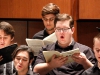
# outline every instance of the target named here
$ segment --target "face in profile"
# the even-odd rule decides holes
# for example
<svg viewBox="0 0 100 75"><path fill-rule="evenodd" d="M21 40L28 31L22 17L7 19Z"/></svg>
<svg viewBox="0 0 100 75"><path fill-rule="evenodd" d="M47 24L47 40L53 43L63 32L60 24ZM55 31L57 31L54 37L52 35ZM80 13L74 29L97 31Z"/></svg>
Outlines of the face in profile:
<svg viewBox="0 0 100 75"><path fill-rule="evenodd" d="M49 14L44 16L43 17L42 19L45 27L49 32L49 30L53 30L54 28L54 23L55 15L51 14Z"/></svg>
<svg viewBox="0 0 100 75"><path fill-rule="evenodd" d="M10 45L13 40L13 38L11 38L11 35L7 35L3 30L0 30L0 48L3 48Z"/></svg>
<svg viewBox="0 0 100 75"><path fill-rule="evenodd" d="M16 55L13 61L14 61L14 65L17 71L20 72L24 72L28 71L29 61L29 54L25 51L19 51Z"/></svg>
<svg viewBox="0 0 100 75"><path fill-rule="evenodd" d="M95 55L95 56L99 63L100 63L100 40L96 38L95 39L93 48Z"/></svg>

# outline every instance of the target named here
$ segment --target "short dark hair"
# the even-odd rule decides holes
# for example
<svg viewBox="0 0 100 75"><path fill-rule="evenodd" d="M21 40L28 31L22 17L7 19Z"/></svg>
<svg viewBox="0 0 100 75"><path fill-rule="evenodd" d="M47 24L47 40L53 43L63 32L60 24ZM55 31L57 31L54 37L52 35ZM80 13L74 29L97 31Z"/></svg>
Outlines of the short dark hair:
<svg viewBox="0 0 100 75"><path fill-rule="evenodd" d="M57 14L55 19L54 22L55 27L57 22L58 21L63 21L68 20L70 23L70 27L71 29L74 25L74 21L72 17L68 14Z"/></svg>
<svg viewBox="0 0 100 75"><path fill-rule="evenodd" d="M48 3L50 4L45 5L42 9L41 15L44 16L50 14L54 14L55 15L61 12L60 11L60 10L58 6L53 3Z"/></svg>
<svg viewBox="0 0 100 75"><path fill-rule="evenodd" d="M26 45L21 45L13 52L12 57L14 60L16 56L19 51L26 51L29 55L29 60L30 60L34 58L34 55L31 48Z"/></svg>
<svg viewBox="0 0 100 75"><path fill-rule="evenodd" d="M6 34L11 36L12 39L15 35L15 31L13 27L10 23L3 21L1 22L0 23L0 30L3 30Z"/></svg>
<svg viewBox="0 0 100 75"><path fill-rule="evenodd" d="M96 37L99 41L100 39L100 33L98 33L93 39L93 43L95 43L95 42Z"/></svg>

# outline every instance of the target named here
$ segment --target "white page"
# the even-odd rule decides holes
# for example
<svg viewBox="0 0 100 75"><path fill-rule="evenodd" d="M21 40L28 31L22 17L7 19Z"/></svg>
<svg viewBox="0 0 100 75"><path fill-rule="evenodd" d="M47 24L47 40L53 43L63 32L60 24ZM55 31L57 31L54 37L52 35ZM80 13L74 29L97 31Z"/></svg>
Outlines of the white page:
<svg viewBox="0 0 100 75"><path fill-rule="evenodd" d="M38 39L30 39L26 38L26 43L27 43L29 47L31 47L33 51L35 56L37 56L39 52L39 51L44 45L43 41Z"/></svg>
<svg viewBox="0 0 100 75"><path fill-rule="evenodd" d="M57 40L55 33L52 33L52 34L43 39L45 45L55 43Z"/></svg>

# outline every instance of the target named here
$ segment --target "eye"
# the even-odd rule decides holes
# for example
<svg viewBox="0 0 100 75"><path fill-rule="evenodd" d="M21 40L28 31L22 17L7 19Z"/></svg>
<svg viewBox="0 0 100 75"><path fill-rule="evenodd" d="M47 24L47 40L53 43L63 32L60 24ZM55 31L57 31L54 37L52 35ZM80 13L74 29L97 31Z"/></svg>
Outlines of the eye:
<svg viewBox="0 0 100 75"><path fill-rule="evenodd" d="M17 60L19 60L21 59L16 57Z"/></svg>
<svg viewBox="0 0 100 75"><path fill-rule="evenodd" d="M100 49L96 49L96 52L100 52Z"/></svg>
<svg viewBox="0 0 100 75"><path fill-rule="evenodd" d="M45 21L49 20L47 18L43 18L44 22Z"/></svg>
<svg viewBox="0 0 100 75"><path fill-rule="evenodd" d="M56 28L57 31L61 31L63 29L59 28Z"/></svg>
<svg viewBox="0 0 100 75"><path fill-rule="evenodd" d="M23 61L27 61L27 59L23 59Z"/></svg>
<svg viewBox="0 0 100 75"><path fill-rule="evenodd" d="M7 39L7 37L4 37L4 39Z"/></svg>
<svg viewBox="0 0 100 75"><path fill-rule="evenodd" d="M55 18L50 18L50 21L53 21L54 19Z"/></svg>

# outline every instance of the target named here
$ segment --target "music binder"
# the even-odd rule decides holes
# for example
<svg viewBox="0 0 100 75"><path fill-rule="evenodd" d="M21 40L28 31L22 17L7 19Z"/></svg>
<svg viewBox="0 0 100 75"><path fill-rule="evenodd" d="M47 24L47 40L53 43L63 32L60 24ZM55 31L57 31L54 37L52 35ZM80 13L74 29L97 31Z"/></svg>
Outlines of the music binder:
<svg viewBox="0 0 100 75"><path fill-rule="evenodd" d="M0 65L4 64L8 62L12 61L12 54L17 47L18 46L17 43L15 43L11 45L0 49L0 57L1 55L3 59L0 61Z"/></svg>

